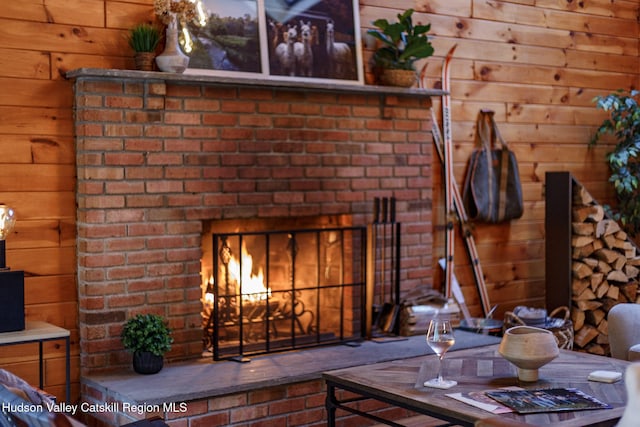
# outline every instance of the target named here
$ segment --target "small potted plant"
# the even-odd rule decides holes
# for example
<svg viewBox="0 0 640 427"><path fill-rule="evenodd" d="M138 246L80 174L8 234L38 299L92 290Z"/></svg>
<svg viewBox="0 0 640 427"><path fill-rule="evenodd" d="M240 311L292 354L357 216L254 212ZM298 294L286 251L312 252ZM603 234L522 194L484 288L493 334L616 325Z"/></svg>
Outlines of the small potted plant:
<svg viewBox="0 0 640 427"><path fill-rule="evenodd" d="M414 9L409 9L397 16L398 22L391 23L386 19L378 19L372 23L377 29L368 30L368 34L381 42L381 46L376 50L373 56L374 70L383 85L412 86L416 80L415 61L433 55L434 49L429 40L427 34L430 29L430 24L422 25L414 25L412 19Z"/></svg>
<svg viewBox="0 0 640 427"><path fill-rule="evenodd" d="M155 51L162 37L160 31L156 26L146 23L137 25L129 30L128 41L129 45L135 53L135 57L136 69L144 71L151 71L153 68L153 61L155 57Z"/></svg>
<svg viewBox="0 0 640 427"><path fill-rule="evenodd" d="M163 357L165 353L171 349L171 345L173 341L170 328L166 325L162 317L154 314L138 314L126 322L121 334L121 339L125 348L133 353L133 367L135 372L142 374L154 374L160 371L163 366Z"/></svg>

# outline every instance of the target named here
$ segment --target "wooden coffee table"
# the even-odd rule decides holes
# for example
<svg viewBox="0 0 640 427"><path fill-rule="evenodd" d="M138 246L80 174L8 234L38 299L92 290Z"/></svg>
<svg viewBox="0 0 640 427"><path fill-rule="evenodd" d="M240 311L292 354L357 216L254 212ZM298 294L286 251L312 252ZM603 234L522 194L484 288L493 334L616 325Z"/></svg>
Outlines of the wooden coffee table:
<svg viewBox="0 0 640 427"><path fill-rule="evenodd" d="M588 381L587 377L590 372L597 370L624 372L629 362L580 352L561 350L559 357L540 369L538 382L524 383L518 381L516 368L497 353L497 345L450 352L445 356L444 377L458 381L458 385L448 390L441 390L424 387L423 382L437 375L438 362L436 355L430 355L338 370L322 373L328 389L326 403L329 427L335 427L336 411L340 409L390 425L401 426L392 420L383 420L371 414L358 410L358 401L373 399L450 422L454 425L471 426L481 420L491 424L491 420L504 425L574 427L614 425L622 415L626 401L626 392L623 380L610 384ZM522 415L511 413L496 415L446 396L448 393L482 391L509 386L517 386L528 389L566 387L577 388L612 406L612 409L607 409L542 413ZM337 390L345 390L354 394L339 400Z"/></svg>

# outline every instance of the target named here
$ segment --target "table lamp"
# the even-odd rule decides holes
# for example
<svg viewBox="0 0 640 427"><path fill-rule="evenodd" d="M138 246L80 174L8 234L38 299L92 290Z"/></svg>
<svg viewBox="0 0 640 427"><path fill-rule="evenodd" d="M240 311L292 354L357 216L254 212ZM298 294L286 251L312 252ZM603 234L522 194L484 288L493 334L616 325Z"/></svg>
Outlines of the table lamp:
<svg viewBox="0 0 640 427"><path fill-rule="evenodd" d="M6 250L5 241L6 239L13 229L16 221L15 215L15 211L11 208L6 205L0 203L0 270L7 270L6 263Z"/></svg>
<svg viewBox="0 0 640 427"><path fill-rule="evenodd" d="M8 332L24 330L25 326L24 291L24 271L11 271L6 265L6 254L5 240L13 230L16 220L15 215L15 211L11 208L4 204L0 203L0 332Z"/></svg>

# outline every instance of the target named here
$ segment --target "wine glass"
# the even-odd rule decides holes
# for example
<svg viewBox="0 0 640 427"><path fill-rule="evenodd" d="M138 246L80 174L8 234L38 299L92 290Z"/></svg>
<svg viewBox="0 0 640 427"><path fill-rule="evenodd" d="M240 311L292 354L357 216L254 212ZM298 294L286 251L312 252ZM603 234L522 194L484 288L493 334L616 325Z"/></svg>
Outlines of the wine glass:
<svg viewBox="0 0 640 427"><path fill-rule="evenodd" d="M443 361L445 355L448 349L455 343L455 339L450 321L446 319L436 319L431 319L426 336L427 343L438 356L439 360L439 365L437 378L432 379L425 382L423 386L445 389L455 386L458 382L451 380L445 380L442 375Z"/></svg>

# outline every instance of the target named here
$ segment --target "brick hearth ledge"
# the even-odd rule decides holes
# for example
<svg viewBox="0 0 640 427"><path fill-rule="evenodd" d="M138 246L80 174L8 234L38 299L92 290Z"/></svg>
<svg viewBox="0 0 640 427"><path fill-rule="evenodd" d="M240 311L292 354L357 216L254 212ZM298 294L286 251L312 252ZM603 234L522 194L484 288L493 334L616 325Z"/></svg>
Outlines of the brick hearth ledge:
<svg viewBox="0 0 640 427"><path fill-rule="evenodd" d="M240 363L232 361L212 362L210 358L184 363L168 364L160 373L148 376L136 374L130 371L106 375L82 377L82 387L91 393L83 393L83 397L94 396L95 400L88 403L112 403L111 409L118 410L112 425L118 425L151 416L159 416L166 420L197 419L209 426L233 424L233 415L221 418L221 413L233 410L246 414L251 405L260 406L264 401L257 402L245 397L257 393L270 396L261 399L274 398L276 394L284 400L291 399L291 395L283 396L274 391L280 388L289 389L293 386L300 388L312 386L316 404L324 411L324 387L321 383L321 374L326 371L418 356L433 353L426 344L423 335L391 338L380 341L363 341L352 346L342 345L267 355L253 358L249 363ZM500 343L500 338L457 330L456 343L451 351L472 347ZM122 407L148 409L152 411L125 412ZM165 410L174 407L175 411ZM267 401L267 405L274 403Z"/></svg>

